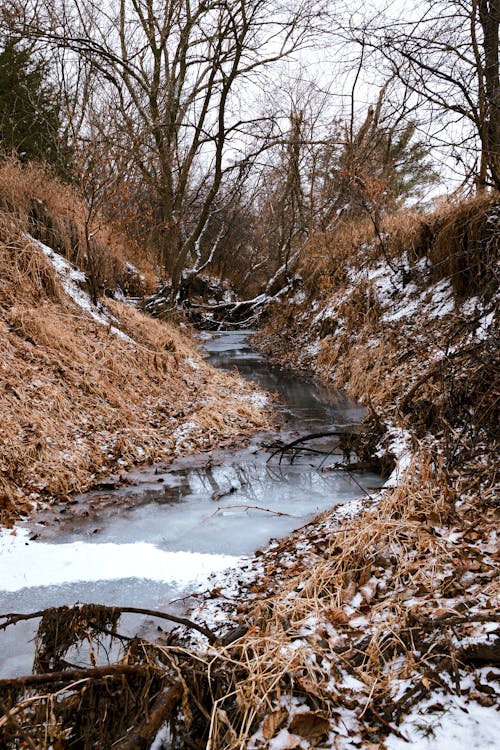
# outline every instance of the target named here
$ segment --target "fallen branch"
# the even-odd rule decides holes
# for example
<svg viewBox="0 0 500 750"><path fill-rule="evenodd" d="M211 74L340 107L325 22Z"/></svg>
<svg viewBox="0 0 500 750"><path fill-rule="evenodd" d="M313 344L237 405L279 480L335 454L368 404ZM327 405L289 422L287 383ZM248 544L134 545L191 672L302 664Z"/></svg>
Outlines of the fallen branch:
<svg viewBox="0 0 500 750"><path fill-rule="evenodd" d="M73 682L89 679L98 679L112 677L120 677L128 675L141 675L148 676L151 672L151 668L140 665L115 664L97 667L92 667L35 674L12 678L4 678L0 679L0 690L4 688L11 688L24 689L43 685Z"/></svg>
<svg viewBox="0 0 500 750"><path fill-rule="evenodd" d="M271 509L256 505L238 504L234 505L230 505L217 508L210 516L211 518L219 512L229 509L236 509L240 508L249 509L254 509L274 514L278 516L297 517L291 514Z"/></svg>
<svg viewBox="0 0 500 750"><path fill-rule="evenodd" d="M216 635L209 628L200 625L186 618L153 610L133 607L112 607L108 608L114 612L138 614L167 620L199 632L206 637L211 644L215 643L217 639ZM47 610L42 610L31 613L12 613L0 615L0 619L4 619L6 621L0 624L0 630L4 629L18 622L43 617Z"/></svg>
<svg viewBox="0 0 500 750"><path fill-rule="evenodd" d="M443 627L453 626L462 624L477 623L500 622L500 614L494 612L489 613L469 613L465 616L461 615L456 615L444 616L438 619L427 616L417 615L412 613L409 619L413 623L418 623L424 629L433 629Z"/></svg>
<svg viewBox="0 0 500 750"><path fill-rule="evenodd" d="M134 731L128 733L126 737L113 745L114 750L142 750L150 745L160 728L170 718L182 699L183 693L183 689L181 683L176 683L169 689L160 695L156 700L148 720L144 722L140 728Z"/></svg>
<svg viewBox="0 0 500 750"><path fill-rule="evenodd" d="M378 721L386 727L396 736L400 739L407 743L411 742L407 737L400 732L397 728L387 721L374 709L372 705L368 705L367 709L374 717Z"/></svg>
<svg viewBox="0 0 500 750"><path fill-rule="evenodd" d="M281 459L284 453L298 445L311 440L327 437L339 437L346 436L348 433L337 431L328 431L324 432L313 433L299 437L289 443L285 444L273 451L267 460L268 463L273 457L279 453L281 453L280 463L281 463Z"/></svg>
<svg viewBox="0 0 500 750"><path fill-rule="evenodd" d="M114 607L122 613L142 614L148 616L155 617L171 621L184 626L186 628L195 630L205 636L211 644L214 644L218 639L214 632L205 626L202 626L186 618L153 610L133 607Z"/></svg>
<svg viewBox="0 0 500 750"><path fill-rule="evenodd" d="M215 502L225 497L234 493L241 488L234 486L229 487L221 489L213 492L210 499Z"/></svg>
<svg viewBox="0 0 500 750"><path fill-rule="evenodd" d="M349 473L352 472L359 472L370 471L377 473L380 467L375 461L358 461L345 464L340 462L326 466L323 471L337 471Z"/></svg>
<svg viewBox="0 0 500 750"><path fill-rule="evenodd" d="M456 655L457 661L463 664L470 664L483 666L486 665L498 665L500 662L500 644L498 641L493 644L479 643L467 645L457 650Z"/></svg>

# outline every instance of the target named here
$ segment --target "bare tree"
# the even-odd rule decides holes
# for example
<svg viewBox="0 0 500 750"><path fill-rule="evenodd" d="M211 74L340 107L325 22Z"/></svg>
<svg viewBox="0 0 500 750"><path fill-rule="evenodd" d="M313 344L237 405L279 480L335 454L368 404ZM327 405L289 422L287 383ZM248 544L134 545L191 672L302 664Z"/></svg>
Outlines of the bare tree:
<svg viewBox="0 0 500 750"><path fill-rule="evenodd" d="M118 151L125 149L130 168L147 185L153 197L162 264L170 274L174 290L178 287L183 269L195 258L208 225L212 209L227 176L235 173L244 174L244 165L264 146L254 139L254 128L265 129L265 122L251 110L248 91L259 84L273 64L290 55L309 39L319 10L317 0L297 0L286 5L265 0L115 0L102 4L89 0L44 0L20 16L25 19L18 31L62 49L73 51L91 67L101 84L97 102L108 111L107 126ZM123 155L115 157L117 164L124 159ZM10 24L17 23L11 13Z"/></svg>
<svg viewBox="0 0 500 750"><path fill-rule="evenodd" d="M500 188L500 111L499 46L500 0L427 0L411 6L405 6L405 18L390 16L389 9L362 23L352 21L350 27L352 37L365 48L375 50L388 66L392 74L404 84L404 89L413 93L422 113L427 108L428 123L434 123L433 132L434 143L463 165L467 175L473 177L479 189L489 186Z"/></svg>

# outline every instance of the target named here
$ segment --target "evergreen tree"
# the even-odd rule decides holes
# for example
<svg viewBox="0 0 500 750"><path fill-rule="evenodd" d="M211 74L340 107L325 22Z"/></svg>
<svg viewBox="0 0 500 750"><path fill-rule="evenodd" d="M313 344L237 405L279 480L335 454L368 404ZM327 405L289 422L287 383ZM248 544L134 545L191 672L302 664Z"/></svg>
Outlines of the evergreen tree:
<svg viewBox="0 0 500 750"><path fill-rule="evenodd" d="M415 123L410 121L404 124L394 132L382 131L386 151L385 168L389 178L393 195L400 203L409 200L417 200L424 196L427 189L439 182L439 175L435 170L431 160L431 150L429 144L425 141L415 137L417 129Z"/></svg>
<svg viewBox="0 0 500 750"><path fill-rule="evenodd" d="M67 162L59 138L60 124L60 108L56 91L48 79L48 69L46 63L34 57L30 50L21 48L14 40L7 40L0 54L0 146L5 153L16 152L22 162L37 159L52 163L61 174L67 172Z"/></svg>

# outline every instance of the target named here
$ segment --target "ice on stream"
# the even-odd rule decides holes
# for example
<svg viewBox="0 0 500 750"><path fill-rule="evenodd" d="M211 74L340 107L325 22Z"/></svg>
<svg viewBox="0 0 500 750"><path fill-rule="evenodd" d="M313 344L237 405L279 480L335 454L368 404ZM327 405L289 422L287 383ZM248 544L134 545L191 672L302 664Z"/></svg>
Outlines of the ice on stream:
<svg viewBox="0 0 500 750"><path fill-rule="evenodd" d="M171 612L176 602L210 586L210 575L228 569L227 576L236 576L237 563L273 538L283 537L332 505L348 502L381 483L379 477L367 474L351 477L342 472L324 471L324 457L305 452L292 463L269 458L270 454L261 448L262 437L245 449L219 451L219 456L186 457L161 470L151 467L129 473L132 483L107 492L97 491L75 498L70 509L55 507L49 520L0 532L0 613L37 611L50 607L90 602L112 606L134 606ZM236 368L266 388L279 391L283 400L284 429L281 438L320 430L335 430L362 420L363 409L321 385L273 368L248 347L246 332L212 334L205 345L213 364L224 369ZM10 627L0 635L0 675L11 675L29 672L36 621ZM136 617L128 632L135 633L141 626ZM269 433L268 442L280 436ZM111 501L102 503L103 496Z"/></svg>
<svg viewBox="0 0 500 750"><path fill-rule="evenodd" d="M179 587L193 587L201 581L205 581L213 573L225 569L238 562L239 558L234 556L183 551L166 551L143 541L122 544L108 543L93 544L84 541L56 544L29 541L29 531L17 528L14 533L7 531L0 534L0 591L13 592L27 587L58 586L79 582L91 583L106 580L110 581L131 578L143 579L170 584Z"/></svg>

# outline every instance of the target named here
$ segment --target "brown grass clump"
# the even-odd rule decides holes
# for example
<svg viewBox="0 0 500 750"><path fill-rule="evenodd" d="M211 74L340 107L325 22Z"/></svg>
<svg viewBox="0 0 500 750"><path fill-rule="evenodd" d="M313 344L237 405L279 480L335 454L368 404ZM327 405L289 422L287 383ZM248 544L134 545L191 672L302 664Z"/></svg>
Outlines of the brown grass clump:
<svg viewBox="0 0 500 750"><path fill-rule="evenodd" d="M346 275L350 266L356 266L364 260L363 245L373 239L373 224L367 216L354 221L350 219L340 219L335 228L326 232L318 232L313 236L304 249L299 270L303 276L306 289L313 297L320 296L334 288L346 283Z"/></svg>
<svg viewBox="0 0 500 750"><path fill-rule="evenodd" d="M417 258L427 256L432 263L432 275L434 282L449 277L457 294L461 297L494 292L498 285L498 260L500 245L500 202L497 194L482 194L473 199L443 204L431 216L415 217L408 223L391 235L392 251L397 254L405 249L410 251L410 257Z"/></svg>
<svg viewBox="0 0 500 750"><path fill-rule="evenodd" d="M0 367L0 404L3 432L0 447L0 520L6 523L13 513L26 512L38 498L58 498L87 487L99 476L139 463L213 445L216 441L236 439L237 435L265 422L265 416L253 407L248 397L253 389L229 375L211 370L174 326L156 321L118 302L109 302L108 311L129 338L121 338L111 329L93 320L64 294L57 274L44 254L13 227L10 217L3 217L0 227L0 328L2 335L2 361ZM189 421L189 437L180 442L175 429Z"/></svg>

